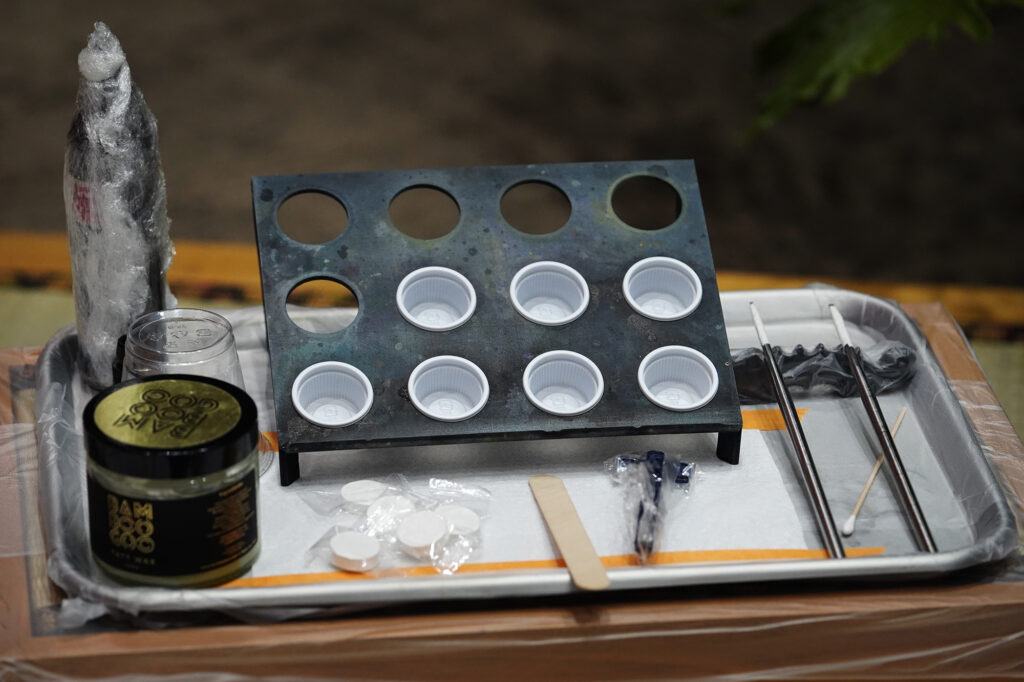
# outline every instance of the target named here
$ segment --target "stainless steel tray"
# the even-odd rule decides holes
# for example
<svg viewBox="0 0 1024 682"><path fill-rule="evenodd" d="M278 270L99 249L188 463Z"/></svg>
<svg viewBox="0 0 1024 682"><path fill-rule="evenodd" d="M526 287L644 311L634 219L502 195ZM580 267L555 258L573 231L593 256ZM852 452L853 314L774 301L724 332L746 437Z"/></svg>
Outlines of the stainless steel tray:
<svg viewBox="0 0 1024 682"><path fill-rule="evenodd" d="M913 381L904 389L881 397L883 411L890 415L906 404L910 411L900 433L900 451L940 550L938 554L917 553L897 503L881 477L858 523L858 533L847 546L886 547L883 555L831 560L722 561L609 569L612 590L753 581L852 578L920 579L1006 558L1017 546L1016 522L961 407L916 327L895 304L849 291L822 288L725 293L721 296L730 345L735 350L757 345L748 317L748 301L756 301L776 345L837 343L827 306L834 302L846 318L855 342L864 347L881 338L902 342L917 352L920 363ZM55 336L44 350L39 364L37 407L39 421L41 498L47 531L50 575L70 595L128 612L216 610L246 612L416 600L469 599L569 593L575 591L565 569L516 570L274 586L176 590L124 587L107 580L91 562L84 518L84 455L77 417L88 395L74 373L75 335L69 328ZM714 435L692 435L601 438L517 443L466 444L389 450L387 458L374 457L375 451L357 451L342 458L319 452L309 463L319 481L335 482L400 472L413 477L438 474L453 478L477 472L514 481L544 472L571 478L606 477L600 463L615 453L654 446L690 452L699 466L716 467L713 475L728 482L731 470L715 459ZM842 525L874 462L873 435L858 399L821 398L798 400L799 408L809 408L803 424L837 522ZM281 489L273 474L261 477L261 517L264 552L302 552L309 546L289 512L301 503L302 486ZM795 530L811 548L820 546L784 431L764 433L768 452L801 522ZM523 520L536 513L528 492L509 508L491 510L492 533L484 542L501 545L500 531L530 525ZM762 514L702 519L701 533L726 539L732 534L756 535ZM250 368L246 380L251 392L269 394L269 371L264 366ZM756 508L760 486L731 492ZM607 500L577 500L577 506L611 507Z"/></svg>

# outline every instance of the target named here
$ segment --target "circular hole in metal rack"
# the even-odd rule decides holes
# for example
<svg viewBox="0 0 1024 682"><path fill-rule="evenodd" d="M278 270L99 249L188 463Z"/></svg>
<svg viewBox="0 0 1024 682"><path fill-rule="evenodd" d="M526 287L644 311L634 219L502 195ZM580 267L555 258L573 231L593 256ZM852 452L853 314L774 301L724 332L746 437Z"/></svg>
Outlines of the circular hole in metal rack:
<svg viewBox="0 0 1024 682"><path fill-rule="evenodd" d="M682 200L677 190L666 181L647 175L633 175L623 179L613 189L611 199L612 210L621 221L638 230L657 230L665 228L675 222L682 213Z"/></svg>
<svg viewBox="0 0 1024 682"><path fill-rule="evenodd" d="M453 197L441 189L430 186L414 186L400 192L392 201L389 208L389 214L392 222L399 231L408 236L419 239L435 239L446 235L457 226L460 216L460 209Z"/></svg>
<svg viewBox="0 0 1024 682"><path fill-rule="evenodd" d="M351 289L337 281L326 278L317 278L302 282L293 288L289 293L286 300L286 312L289 318L295 325L308 332L324 334L338 332L352 324L358 312L358 304L355 296Z"/></svg>
<svg viewBox="0 0 1024 682"><path fill-rule="evenodd" d="M277 212L277 222L279 227L287 236L296 241L308 244L321 244L332 240L344 232L347 226L348 215L346 210L339 200L328 194L315 190L308 190L293 195L284 200Z"/></svg>
<svg viewBox="0 0 1024 682"><path fill-rule="evenodd" d="M502 197L500 206L502 215L511 226L524 233L541 235L555 232L568 222L572 211L569 199L562 190L550 183L542 181L525 181L510 188Z"/></svg>

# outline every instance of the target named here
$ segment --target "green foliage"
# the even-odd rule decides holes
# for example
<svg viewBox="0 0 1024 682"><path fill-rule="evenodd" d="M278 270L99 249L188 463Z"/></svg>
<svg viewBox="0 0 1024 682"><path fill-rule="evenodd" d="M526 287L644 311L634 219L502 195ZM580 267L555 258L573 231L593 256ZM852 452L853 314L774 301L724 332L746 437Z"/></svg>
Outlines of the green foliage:
<svg viewBox="0 0 1024 682"><path fill-rule="evenodd" d="M834 102L844 96L854 81L861 77L880 73L892 64L916 41L924 39L934 42L955 26L977 41L987 40L992 32L992 25L985 10L992 5L1015 5L1024 8L1024 0L819 0L814 2L791 22L768 37L758 50L757 59L760 72L777 74L776 86L762 100L752 133L768 129L795 106L802 103Z"/></svg>

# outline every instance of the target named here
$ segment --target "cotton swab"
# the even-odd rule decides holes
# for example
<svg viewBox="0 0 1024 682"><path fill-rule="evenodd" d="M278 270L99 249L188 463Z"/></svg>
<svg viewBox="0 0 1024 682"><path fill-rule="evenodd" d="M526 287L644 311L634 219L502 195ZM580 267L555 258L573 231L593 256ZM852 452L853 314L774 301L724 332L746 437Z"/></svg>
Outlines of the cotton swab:
<svg viewBox="0 0 1024 682"><path fill-rule="evenodd" d="M879 472L884 459L884 454L879 454L875 464L867 480L851 514L842 527L842 535L849 536L853 534L857 517L861 510L865 502L867 496ZM907 408L905 405L899 413L891 430L891 435L894 439L907 412Z"/></svg>
<svg viewBox="0 0 1024 682"><path fill-rule="evenodd" d="M929 529L919 502L911 485L907 471L885 423L877 398L869 385L860 360L859 349L853 346L842 316L834 304L829 307L838 334L842 342L849 366L858 386L862 402L880 444L891 474L893 483L904 511L907 516L912 533L919 548L925 552L936 553L938 549Z"/></svg>

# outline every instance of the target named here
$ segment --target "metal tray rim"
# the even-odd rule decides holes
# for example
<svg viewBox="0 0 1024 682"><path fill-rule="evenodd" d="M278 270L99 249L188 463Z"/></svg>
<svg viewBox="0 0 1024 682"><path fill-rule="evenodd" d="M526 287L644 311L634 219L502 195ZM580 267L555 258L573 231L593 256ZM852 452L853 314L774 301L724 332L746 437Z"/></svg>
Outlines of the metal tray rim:
<svg viewBox="0 0 1024 682"><path fill-rule="evenodd" d="M566 572L560 569L510 573L461 575L288 586L170 590L155 588L116 587L96 582L78 570L68 558L60 530L60 495L53 493L60 484L55 446L64 435L54 432L63 423L75 423L71 420L39 422L40 474L51 578L68 593L130 613L219 609L328 606L346 604L443 599L467 599L551 595L576 592ZM673 566L617 568L609 571L612 590L746 582L753 580L787 581L791 580L857 578L926 578L1005 558L1019 546L1015 518L1003 494L996 494L993 501L998 516L996 530L966 547L937 554L848 558L841 561L791 560L689 564ZM73 326L63 328L48 342L40 357L37 386L44 387L57 381L58 360L77 342ZM835 288L837 294L888 306L913 334L922 352L932 353L916 326L894 302ZM968 428L982 466L981 473L993 490L1002 491L982 451L972 427ZM804 291L798 290L723 292L722 299ZM53 409L53 405L37 404L37 414ZM47 391L37 391L37 401L44 401Z"/></svg>

